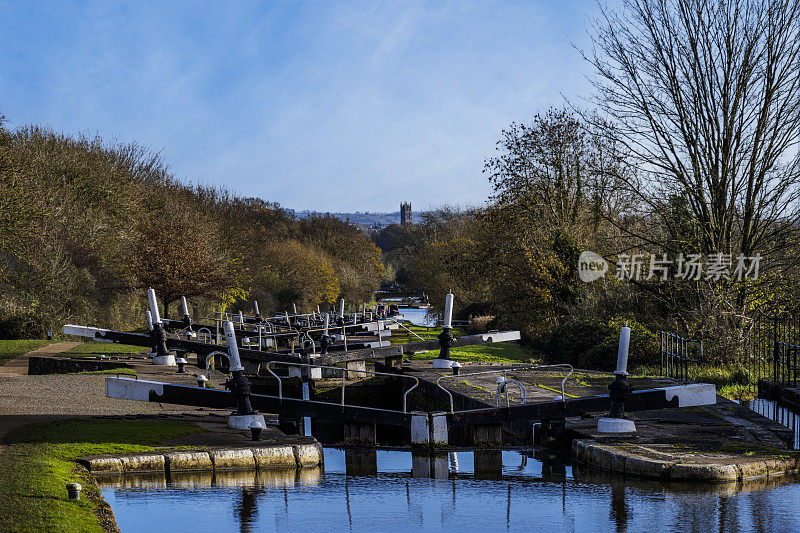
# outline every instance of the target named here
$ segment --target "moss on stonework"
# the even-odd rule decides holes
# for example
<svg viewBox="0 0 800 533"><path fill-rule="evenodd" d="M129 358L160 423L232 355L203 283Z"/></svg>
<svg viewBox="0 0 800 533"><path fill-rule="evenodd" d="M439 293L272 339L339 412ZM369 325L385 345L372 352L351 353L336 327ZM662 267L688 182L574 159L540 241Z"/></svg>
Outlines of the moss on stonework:
<svg viewBox="0 0 800 533"><path fill-rule="evenodd" d="M149 451L162 442L185 435L205 432L201 428L187 424L153 421L106 419L73 419L20 427L6 435L5 441L8 447L0 456L0 532L68 531L73 532L101 532L115 526L92 475L74 461L79 457L90 455L131 453ZM83 487L82 500L71 500L67 498L66 484L78 481Z"/></svg>

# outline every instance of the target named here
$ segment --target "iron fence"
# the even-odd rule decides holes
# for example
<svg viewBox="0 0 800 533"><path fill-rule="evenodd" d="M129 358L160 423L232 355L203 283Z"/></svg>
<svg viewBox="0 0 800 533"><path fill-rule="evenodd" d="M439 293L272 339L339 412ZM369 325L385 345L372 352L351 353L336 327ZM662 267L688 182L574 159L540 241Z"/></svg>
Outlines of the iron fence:
<svg viewBox="0 0 800 533"><path fill-rule="evenodd" d="M685 381L689 381L691 378L690 368L697 364L699 361L703 361L703 344L702 340L692 339L687 339L672 333L664 331L659 331L660 365L661 376Z"/></svg>
<svg viewBox="0 0 800 533"><path fill-rule="evenodd" d="M792 315L778 315L754 320L748 336L748 344L746 354L746 365L750 376L751 386L756 389L760 380L779 382L795 386L800 376L800 324Z"/></svg>

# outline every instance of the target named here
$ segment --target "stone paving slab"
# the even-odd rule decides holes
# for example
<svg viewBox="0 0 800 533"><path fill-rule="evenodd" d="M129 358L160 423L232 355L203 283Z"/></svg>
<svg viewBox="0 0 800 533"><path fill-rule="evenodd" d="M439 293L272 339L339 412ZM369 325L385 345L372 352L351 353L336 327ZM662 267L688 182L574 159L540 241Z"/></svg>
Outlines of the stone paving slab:
<svg viewBox="0 0 800 533"><path fill-rule="evenodd" d="M493 406L497 398L497 379L503 375L499 370L510 365L503 363L492 364L480 363L461 363L460 375L454 376L450 370L433 369L431 361L405 361L403 365L409 375L418 376L435 383L440 378L444 377L440 382L442 386ZM525 386L526 402L547 401L561 395L562 382L567 374L568 370L555 369L531 371L527 370L507 372L507 377L520 381ZM608 394L608 385L613 381L613 373L575 369L564 383L564 393L567 398L574 397ZM639 377L629 377L630 385L636 389L645 389L661 387L676 384L673 380L661 378ZM512 384L508 386L510 403L518 403L522 400L519 388ZM480 375L468 375L476 373L498 371Z"/></svg>
<svg viewBox="0 0 800 533"><path fill-rule="evenodd" d="M13 428L32 423L45 422L67 418L97 416L126 417L143 417L154 416L167 417L186 416L183 422L198 423L220 421L223 426L230 409L215 409L106 398L105 393L105 375L88 374L50 375L33 375L10 373L0 373L0 437ZM195 375L205 372L195 367L187 367L187 372L183 374L176 373L176 367L158 366L137 358L121 359L129 361L139 378L185 385L196 385ZM222 389L227 376L219 371L211 371L209 384L215 388ZM198 445L226 444L220 432L212 432L205 437L206 441L192 443Z"/></svg>
<svg viewBox="0 0 800 533"><path fill-rule="evenodd" d="M636 422L636 434L609 435L597 433L597 416L578 419L567 419L566 429L572 439L572 455L577 460L596 467L628 476L668 480L718 482L739 482L800 471L800 452L788 448L787 440L793 437L789 429L719 396L717 405L679 409L671 409L634 413L627 416Z"/></svg>

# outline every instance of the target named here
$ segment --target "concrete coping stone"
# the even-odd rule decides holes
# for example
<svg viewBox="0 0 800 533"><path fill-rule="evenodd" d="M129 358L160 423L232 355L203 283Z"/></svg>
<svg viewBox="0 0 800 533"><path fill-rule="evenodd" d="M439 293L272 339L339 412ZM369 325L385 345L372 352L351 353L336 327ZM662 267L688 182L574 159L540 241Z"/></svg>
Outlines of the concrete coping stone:
<svg viewBox="0 0 800 533"><path fill-rule="evenodd" d="M166 469L171 472L179 472L213 470L213 463L209 454L207 451L177 451L175 452L164 453L164 457L166 461Z"/></svg>
<svg viewBox="0 0 800 533"><path fill-rule="evenodd" d="M213 450L209 452L215 471L220 470L250 470L255 469L255 460L252 450L248 448L237 448L235 449L223 449Z"/></svg>
<svg viewBox="0 0 800 533"><path fill-rule="evenodd" d="M726 483L781 475L800 471L800 455L758 458L752 458L734 463L719 464L715 463L692 463L675 460L659 460L633 453L613 444L600 444L575 439L572 444L572 454L573 458L586 464L606 470L636 477L663 479L678 481L694 481Z"/></svg>
<svg viewBox="0 0 800 533"><path fill-rule="evenodd" d="M309 467L322 465L324 461L323 451L320 444L316 443L317 444L301 444L293 446L293 451L297 467Z"/></svg>
<svg viewBox="0 0 800 533"><path fill-rule="evenodd" d="M259 470L309 468L322 466L324 462L322 447L319 443L227 448L218 448L203 450L174 450L115 456L79 457L78 462L86 467L91 473L101 475L110 474L167 472L185 472L239 470Z"/></svg>
<svg viewBox="0 0 800 533"><path fill-rule="evenodd" d="M123 472L159 472L165 470L165 457L161 454L149 454L145 455L141 455L123 456L119 458L122 465Z"/></svg>

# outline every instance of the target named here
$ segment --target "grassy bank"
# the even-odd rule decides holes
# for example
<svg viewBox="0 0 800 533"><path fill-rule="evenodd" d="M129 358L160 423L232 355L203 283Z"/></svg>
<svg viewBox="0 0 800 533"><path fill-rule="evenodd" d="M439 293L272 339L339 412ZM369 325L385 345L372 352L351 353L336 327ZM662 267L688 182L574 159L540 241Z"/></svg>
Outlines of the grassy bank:
<svg viewBox="0 0 800 533"><path fill-rule="evenodd" d="M145 347L114 343L109 343L90 341L79 345L59 355L61 356L74 357L96 356L101 354L110 355L120 355L135 354L147 350Z"/></svg>
<svg viewBox="0 0 800 533"><path fill-rule="evenodd" d="M0 365L4 364L9 360L13 359L28 352L48 345L52 343L52 341L36 339L27 339L25 340L0 340Z"/></svg>
<svg viewBox="0 0 800 533"><path fill-rule="evenodd" d="M715 384L718 394L728 399L740 401L749 400L756 397L756 383L752 382L748 373L740 367L734 366L699 366L690 368L690 377L692 381ZM659 376L660 368L656 366L642 366L634 369L632 376Z"/></svg>
<svg viewBox="0 0 800 533"><path fill-rule="evenodd" d="M0 456L0 531L9 532L65 531L76 532L101 532L110 522L111 517L90 474L74 462L77 457L88 455L128 453L152 450L162 442L185 435L204 432L200 428L186 424L150 421L94 419L72 419L22 427L6 435L5 441L8 446ZM85 488L80 501L68 500L65 487L69 482L78 482Z"/></svg>
<svg viewBox="0 0 800 533"><path fill-rule="evenodd" d="M392 344L404 344L412 342L419 342L423 340L428 341L437 339L442 330L441 328L428 327L412 325L406 322L402 324L400 328L392 331L392 336L388 338ZM453 329L453 334L457 336L463 336L464 332L456 328L457 329Z"/></svg>
<svg viewBox="0 0 800 533"><path fill-rule="evenodd" d="M451 359L457 361L465 361L489 363L525 363L539 360L539 354L531 348L522 346L516 342L495 343L460 347L451 349ZM402 344L424 340L436 340L443 329L405 324L407 329L394 330L390 338L392 344ZM428 360L436 358L440 351L436 349L409 356L413 360ZM465 336L464 331L454 327L453 334L457 337Z"/></svg>
<svg viewBox="0 0 800 533"><path fill-rule="evenodd" d="M539 361L538 354L531 348L522 346L515 342L502 342L497 343L451 348L450 353L450 359L456 361L463 361L483 363L525 363ZM417 354L413 354L410 358L414 360L428 360L436 358L439 354L439 350L437 349Z"/></svg>

